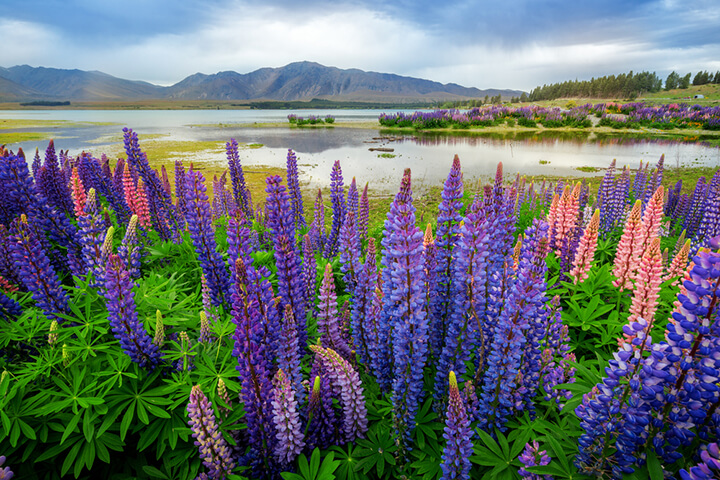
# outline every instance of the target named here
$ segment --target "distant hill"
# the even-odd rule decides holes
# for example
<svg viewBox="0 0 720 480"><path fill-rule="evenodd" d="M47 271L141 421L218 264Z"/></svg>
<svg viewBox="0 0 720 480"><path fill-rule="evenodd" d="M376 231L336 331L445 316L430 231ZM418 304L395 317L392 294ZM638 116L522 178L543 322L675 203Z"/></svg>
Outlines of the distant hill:
<svg viewBox="0 0 720 480"><path fill-rule="evenodd" d="M345 70L321 65L313 62L297 62L278 68L264 68L245 74L229 71L209 75L196 73L169 87L163 87L144 82L121 79L98 71L67 70L23 65L0 69L0 98L6 101L51 100L92 101L114 101L156 99L185 100L234 100L239 101L260 100L293 101L317 98L339 101L370 102L395 102L402 103L423 101L430 102L501 95L505 97L519 96L522 92L517 90L479 89L384 73L368 72L356 69Z"/></svg>

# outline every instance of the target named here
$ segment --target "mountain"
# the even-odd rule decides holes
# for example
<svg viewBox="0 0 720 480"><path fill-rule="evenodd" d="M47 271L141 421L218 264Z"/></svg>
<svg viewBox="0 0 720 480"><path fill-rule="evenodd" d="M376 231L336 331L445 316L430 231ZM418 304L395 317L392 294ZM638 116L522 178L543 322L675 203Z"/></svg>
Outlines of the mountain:
<svg viewBox="0 0 720 480"><path fill-rule="evenodd" d="M239 101L262 100L292 101L318 98L340 101L373 102L406 102L452 100L500 95L505 97L518 96L523 92L517 90L479 89L390 74L328 67L312 62L297 62L278 68L262 68L244 75L230 70L210 75L196 73L169 87L162 87L145 82L125 80L98 71L67 70L23 65L0 69L0 98L6 101L27 100L115 101L154 99L185 100L232 100Z"/></svg>

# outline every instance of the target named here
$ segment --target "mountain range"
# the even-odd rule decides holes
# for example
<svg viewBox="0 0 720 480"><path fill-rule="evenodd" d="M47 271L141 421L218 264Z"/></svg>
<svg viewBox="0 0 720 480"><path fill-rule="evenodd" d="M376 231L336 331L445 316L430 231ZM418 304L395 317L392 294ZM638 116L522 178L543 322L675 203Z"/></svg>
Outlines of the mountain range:
<svg viewBox="0 0 720 480"><path fill-rule="evenodd" d="M313 62L295 62L279 68L262 68L246 74L228 71L208 75L196 73L171 86L159 86L147 82L127 80L96 71L70 70L23 65L6 68L0 67L0 101L102 101L115 102L156 99L160 100L285 101L311 100L315 98L339 101L370 102L406 102L456 100L500 95L504 97L520 96L523 91L464 87L453 83L445 84L428 80L385 73L368 72L357 69L342 69L324 66Z"/></svg>

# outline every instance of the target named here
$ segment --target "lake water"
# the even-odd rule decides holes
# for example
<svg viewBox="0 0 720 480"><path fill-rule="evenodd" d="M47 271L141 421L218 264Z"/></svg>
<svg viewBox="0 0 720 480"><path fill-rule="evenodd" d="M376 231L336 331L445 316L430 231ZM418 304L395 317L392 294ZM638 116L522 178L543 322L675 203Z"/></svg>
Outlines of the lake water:
<svg viewBox="0 0 720 480"><path fill-rule="evenodd" d="M327 186L333 161L340 160L346 182L354 176L361 186L368 181L374 189L394 191L405 168L411 167L415 186L440 185L446 177L454 155L459 155L466 179L491 178L499 161L503 162L506 174L580 176L587 175L575 169L584 166L604 168L615 158L618 166L638 167L640 161L656 163L661 154L666 155L666 165L703 165L720 168L720 148L702 144L627 138L622 136L556 135L473 136L445 134L399 135L386 130L350 127L355 122L375 122L382 110L131 110L125 111L107 110L38 110L34 111L0 111L0 119L63 120L74 122L111 122L115 124L28 130L50 132L56 139L56 147L78 155L83 149L101 152L121 135L124 125L141 134L164 134L168 140L195 141L226 141L234 137L238 142L263 144L262 148L241 151L242 165L264 165L284 167L288 147L298 154L301 179L305 184ZM343 127L319 128L259 127L252 124L287 122L289 112L305 117L333 115ZM8 145L13 149L21 147L27 152L45 148L45 142L26 142ZM194 162L225 163L224 154L193 157ZM369 148L392 148L391 158Z"/></svg>

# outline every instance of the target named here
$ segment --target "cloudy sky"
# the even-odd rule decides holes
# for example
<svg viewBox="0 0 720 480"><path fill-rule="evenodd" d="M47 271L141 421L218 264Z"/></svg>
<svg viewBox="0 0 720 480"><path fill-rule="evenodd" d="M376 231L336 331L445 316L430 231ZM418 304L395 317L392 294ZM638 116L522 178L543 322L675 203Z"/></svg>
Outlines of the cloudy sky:
<svg viewBox="0 0 720 480"><path fill-rule="evenodd" d="M294 61L310 60L329 66L393 73L482 88L508 88L530 90L540 84L632 71L653 70L664 79L672 69L682 73L720 69L720 3L716 0L592 0L508 0L504 1L436 0L351 1L289 0L1 0L0 5L0 66L9 67L17 64L102 71L119 77L170 85L197 71L208 74L226 70L246 73L262 67L278 67Z"/></svg>

